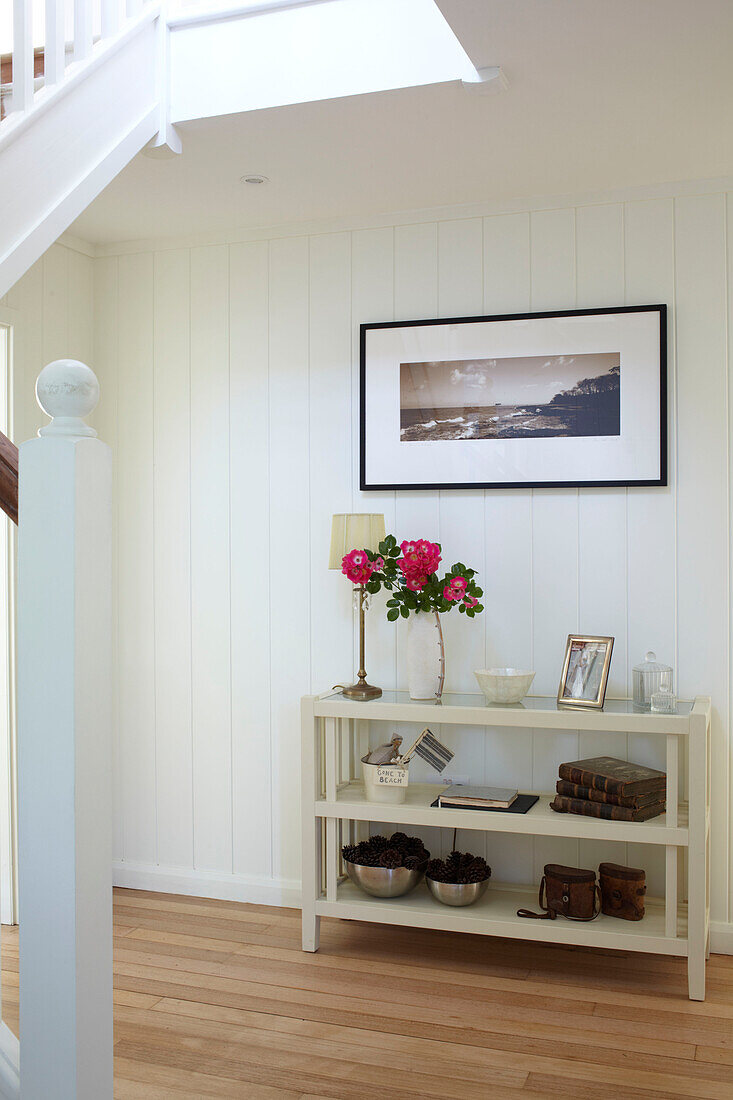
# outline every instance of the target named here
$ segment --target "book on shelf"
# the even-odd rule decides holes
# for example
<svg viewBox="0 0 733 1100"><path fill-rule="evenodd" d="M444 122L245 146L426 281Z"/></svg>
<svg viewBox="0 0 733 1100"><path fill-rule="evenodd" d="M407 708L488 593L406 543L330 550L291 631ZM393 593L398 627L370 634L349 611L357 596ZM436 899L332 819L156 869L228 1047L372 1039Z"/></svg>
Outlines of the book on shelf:
<svg viewBox="0 0 733 1100"><path fill-rule="evenodd" d="M557 812L576 814L609 820L639 822L649 820L666 812L666 801L660 801L638 809L612 804L606 804L588 800L569 798L557 794L549 806Z"/></svg>
<svg viewBox="0 0 733 1100"><path fill-rule="evenodd" d="M560 779L556 784L556 791L559 795L571 798L588 800L600 803L623 806L633 809L640 809L666 799L666 780L661 780L655 789L646 794L634 795L619 795L576 784Z"/></svg>
<svg viewBox="0 0 733 1100"><path fill-rule="evenodd" d="M560 764L559 771L559 779L581 786L602 791L609 794L631 797L645 794L661 789L662 782L666 783L666 773L645 766L605 756Z"/></svg>
<svg viewBox="0 0 733 1100"><path fill-rule="evenodd" d="M506 809L513 804L519 792L515 789L510 789L452 784L438 796L438 807L469 808L487 809L485 808Z"/></svg>

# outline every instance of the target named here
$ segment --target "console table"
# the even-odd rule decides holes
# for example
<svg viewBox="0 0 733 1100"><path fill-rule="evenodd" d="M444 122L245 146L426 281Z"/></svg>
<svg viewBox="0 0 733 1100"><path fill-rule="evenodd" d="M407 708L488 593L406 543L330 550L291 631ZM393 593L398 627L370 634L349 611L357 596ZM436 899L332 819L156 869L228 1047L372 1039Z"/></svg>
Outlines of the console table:
<svg viewBox="0 0 733 1100"><path fill-rule="evenodd" d="M410 700L406 692L385 692L381 698L365 702L353 701L334 691L302 698L302 923L304 951L317 951L321 916L688 957L689 998L705 999L705 961L709 952L710 698L698 697L692 702L680 701L676 714L666 715L637 711L630 700L608 700L603 711L559 708L554 698L528 697L520 705L486 706L482 696L444 694L442 704ZM548 806L554 794L542 791L536 805L524 815L432 808L439 786L410 783L404 805L366 802L359 761L369 748L369 723L413 724L416 733L427 725L530 729L539 735L562 731L597 731L608 735L608 754L625 755L613 746L616 734L656 734L666 741L667 814L638 824L553 812ZM471 907L451 908L435 902L424 883L403 898L381 899L364 894L345 876L340 848L368 835L369 822L468 830L662 845L666 853L664 898L646 898L646 916L638 923L601 915L589 924L563 920L529 921L516 916L517 908L536 906L538 884L514 885L491 882L485 896ZM372 743L388 740L387 730L374 732Z"/></svg>

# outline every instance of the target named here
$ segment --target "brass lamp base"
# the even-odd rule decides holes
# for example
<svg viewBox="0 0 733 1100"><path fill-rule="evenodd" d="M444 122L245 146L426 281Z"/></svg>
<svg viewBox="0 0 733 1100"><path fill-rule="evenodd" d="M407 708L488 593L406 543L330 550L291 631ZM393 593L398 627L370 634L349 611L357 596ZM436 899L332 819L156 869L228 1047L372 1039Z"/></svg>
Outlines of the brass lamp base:
<svg viewBox="0 0 733 1100"><path fill-rule="evenodd" d="M343 689L344 696L355 700L364 701L380 697L383 691L378 687L371 685L361 679L356 683Z"/></svg>

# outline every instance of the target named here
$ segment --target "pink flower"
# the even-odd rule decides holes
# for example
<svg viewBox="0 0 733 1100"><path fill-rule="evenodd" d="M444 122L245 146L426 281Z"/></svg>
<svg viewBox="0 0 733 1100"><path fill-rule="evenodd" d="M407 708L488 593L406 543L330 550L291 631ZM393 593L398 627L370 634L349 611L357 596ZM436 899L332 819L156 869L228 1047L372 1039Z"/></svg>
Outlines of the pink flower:
<svg viewBox="0 0 733 1100"><path fill-rule="evenodd" d="M474 597L467 595L463 597L463 602L467 607L472 608L478 605L478 599Z"/></svg>
<svg viewBox="0 0 733 1100"><path fill-rule="evenodd" d="M405 577L406 587L413 591L420 591L425 585L429 577L436 571L441 559L438 544L431 543L426 540L420 540L411 542L407 540L401 543L403 557L396 562Z"/></svg>
<svg viewBox="0 0 733 1100"><path fill-rule="evenodd" d="M446 600L451 601L455 601L460 600L461 594L452 588L451 585L446 585L443 590L443 595Z"/></svg>
<svg viewBox="0 0 733 1100"><path fill-rule="evenodd" d="M457 576L452 579L450 583L452 588L457 592L462 594L467 589L467 583L466 579L460 576Z"/></svg>
<svg viewBox="0 0 733 1100"><path fill-rule="evenodd" d="M382 572L384 568L384 559L381 557L378 557L371 563L372 571Z"/></svg>
<svg viewBox="0 0 733 1100"><path fill-rule="evenodd" d="M374 566L369 560L365 550L353 550L342 559L342 571L353 584L366 584L370 578L371 574L374 570Z"/></svg>
<svg viewBox="0 0 733 1100"><path fill-rule="evenodd" d="M406 583L405 581L406 588L412 591L419 591L423 589L427 583L427 576L415 574L413 573L406 577Z"/></svg>

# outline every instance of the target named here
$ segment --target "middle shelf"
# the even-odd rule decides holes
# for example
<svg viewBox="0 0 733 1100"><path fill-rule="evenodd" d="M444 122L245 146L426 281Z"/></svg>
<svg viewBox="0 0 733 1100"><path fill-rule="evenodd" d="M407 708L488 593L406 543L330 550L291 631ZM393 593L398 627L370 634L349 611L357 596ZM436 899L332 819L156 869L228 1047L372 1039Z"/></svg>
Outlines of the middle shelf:
<svg viewBox="0 0 733 1100"><path fill-rule="evenodd" d="M445 788L442 784L411 784L407 789L405 802L401 804L388 804L367 801L363 784L357 781L339 786L335 802L323 799L315 801L315 814L319 817L482 831L644 843L684 847L688 845L688 806L680 802L677 826L668 825L666 814L644 822L613 821L579 815L558 813L549 808L554 794L540 793L538 802L525 814L444 808L439 809L430 805Z"/></svg>

